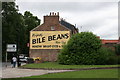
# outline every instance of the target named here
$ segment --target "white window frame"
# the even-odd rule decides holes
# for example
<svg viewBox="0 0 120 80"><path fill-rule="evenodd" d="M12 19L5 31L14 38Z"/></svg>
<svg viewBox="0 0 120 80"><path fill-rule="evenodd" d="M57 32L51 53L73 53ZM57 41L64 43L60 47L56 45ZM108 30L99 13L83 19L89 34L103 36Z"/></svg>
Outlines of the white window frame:
<svg viewBox="0 0 120 80"><path fill-rule="evenodd" d="M53 26L51 26L51 30L55 30L55 27Z"/></svg>

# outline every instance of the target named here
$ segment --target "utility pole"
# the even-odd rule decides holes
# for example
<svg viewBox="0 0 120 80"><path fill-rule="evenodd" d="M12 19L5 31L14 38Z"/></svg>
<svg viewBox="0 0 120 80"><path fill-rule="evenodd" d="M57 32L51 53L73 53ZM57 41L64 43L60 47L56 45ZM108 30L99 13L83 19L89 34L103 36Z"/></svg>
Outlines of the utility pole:
<svg viewBox="0 0 120 80"><path fill-rule="evenodd" d="M6 68L7 66L7 49L6 51Z"/></svg>
<svg viewBox="0 0 120 80"><path fill-rule="evenodd" d="M17 33L18 31L17 36L17 66L19 67L20 66L19 59L19 31L20 30L16 29Z"/></svg>

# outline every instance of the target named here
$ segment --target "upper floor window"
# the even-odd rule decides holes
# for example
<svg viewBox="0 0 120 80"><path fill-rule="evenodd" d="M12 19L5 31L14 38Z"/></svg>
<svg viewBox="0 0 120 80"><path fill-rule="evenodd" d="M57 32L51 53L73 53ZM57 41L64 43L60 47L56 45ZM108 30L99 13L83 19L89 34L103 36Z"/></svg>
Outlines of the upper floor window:
<svg viewBox="0 0 120 80"><path fill-rule="evenodd" d="M55 30L55 26L54 28L52 25L51 30Z"/></svg>

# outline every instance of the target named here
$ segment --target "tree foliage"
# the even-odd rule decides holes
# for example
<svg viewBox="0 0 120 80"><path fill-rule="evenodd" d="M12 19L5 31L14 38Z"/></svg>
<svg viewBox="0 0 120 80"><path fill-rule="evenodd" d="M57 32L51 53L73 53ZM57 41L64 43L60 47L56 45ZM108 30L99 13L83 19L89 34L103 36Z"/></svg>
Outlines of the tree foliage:
<svg viewBox="0 0 120 80"><path fill-rule="evenodd" d="M26 37L25 35L25 37L26 41L24 42L29 43L29 39L30 35L29 31L36 27L36 26L40 25L40 18L39 20L37 16L33 16L33 14L31 12L27 11L25 11L24 14L23 19L24 17L24 22L25 26L24 24L25 30ZM29 49L29 48L26 47L25 49L26 51L24 52L28 53Z"/></svg>
<svg viewBox="0 0 120 80"><path fill-rule="evenodd" d="M27 41L28 43L29 41L29 31L36 27L36 26L40 25L40 21L37 16L33 16L33 14L28 11L25 11L24 15L24 19L26 32L27 37L26 35L27 39L26 37Z"/></svg>
<svg viewBox="0 0 120 80"><path fill-rule="evenodd" d="M115 47L115 51L116 55L120 55L120 44L117 44Z"/></svg>
<svg viewBox="0 0 120 80"><path fill-rule="evenodd" d="M68 42L61 51L59 55L59 63L64 64L96 64L96 61L98 57L98 55L97 51L100 49L101 45L101 40L95 35L91 32L83 32L76 34L72 36Z"/></svg>
<svg viewBox="0 0 120 80"><path fill-rule="evenodd" d="M115 52L110 48L102 47L97 51L98 55L98 58L96 60L96 64L111 64L111 65L117 62L117 60L116 62L113 58L115 57Z"/></svg>
<svg viewBox="0 0 120 80"><path fill-rule="evenodd" d="M112 50L108 48L103 47L101 46L102 44L100 39L95 35L91 32L82 32L77 34L76 34L71 37L67 44L67 45L64 46L60 53L58 57L59 60L58 60L60 64L70 64L68 65L75 64L87 65L100 64L98 65L105 64L115 64L117 63L117 59L115 57L115 52Z"/></svg>
<svg viewBox="0 0 120 80"><path fill-rule="evenodd" d="M2 12L1 10L2 16L2 35L3 33L2 38L2 44L3 50L2 48L3 55L5 54L6 50L6 45L9 44L13 44L13 43L17 44L18 48L18 49L19 54L26 54L24 53L28 54L27 42L28 44L29 42L29 31L34 28L38 25L40 24L40 20L37 18L39 17L33 16L33 14L27 11L23 14L25 15L23 15L17 11L20 11L18 10L18 6L14 3L16 2L2 2Z"/></svg>

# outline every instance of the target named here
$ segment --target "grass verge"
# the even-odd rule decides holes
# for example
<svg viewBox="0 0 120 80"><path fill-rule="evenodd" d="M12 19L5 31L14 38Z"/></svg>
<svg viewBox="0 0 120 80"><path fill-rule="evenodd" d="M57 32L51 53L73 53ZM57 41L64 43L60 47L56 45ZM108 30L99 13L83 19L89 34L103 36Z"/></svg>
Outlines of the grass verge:
<svg viewBox="0 0 120 80"><path fill-rule="evenodd" d="M98 68L111 67L117 67L120 65L63 65L59 64L56 62L44 62L46 63L32 64L27 64L21 67L22 68L32 68L45 69L80 69L83 68L81 69L90 68Z"/></svg>
<svg viewBox="0 0 120 80"><path fill-rule="evenodd" d="M101 70L90 70L76 71L70 72L56 73L48 74L37 76L25 77L28 78L118 78L118 69L103 69Z"/></svg>

